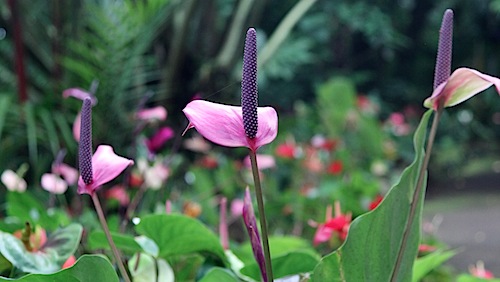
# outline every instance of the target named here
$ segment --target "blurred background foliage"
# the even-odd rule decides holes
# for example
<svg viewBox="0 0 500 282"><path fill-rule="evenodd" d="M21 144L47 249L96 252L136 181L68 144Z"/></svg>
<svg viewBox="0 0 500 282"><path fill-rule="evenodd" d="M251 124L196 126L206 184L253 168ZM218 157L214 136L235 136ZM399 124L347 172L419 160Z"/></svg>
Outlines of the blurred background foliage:
<svg viewBox="0 0 500 282"><path fill-rule="evenodd" d="M168 123L180 134L187 123L180 111L195 95L212 101L238 104L242 49L245 33L248 27L256 27L259 37L259 86L260 104L277 108L281 119L279 140L284 141L288 135L293 135L297 142L305 142L318 131L329 138L350 138L335 122L342 124L354 102L342 100L335 96L325 100L320 90L331 77L343 77L358 96L367 97L378 106L377 114L362 122L364 136L351 137L353 141L371 139L373 148L361 148L373 161L383 156L380 146L389 135L377 131L394 112L402 112L410 125L423 112L422 101L431 94L434 64L440 20L445 9L451 7L455 11L453 68L467 66L495 76L500 75L500 0L461 1L401 0L386 1L266 0L82 0L20 1L0 0L0 170L17 168L23 163L31 164L27 177L36 184L62 147L68 150L69 162L75 163L76 145L72 137L71 126L80 106L79 101L62 99L61 92L70 87L90 88L93 81L99 82L95 94L100 102L94 112L94 142L113 144L117 152L132 154L134 138L134 113L140 105L164 105L169 111ZM498 152L500 132L500 106L493 91L488 91L458 110L450 109L443 119L433 169L439 173L433 177L464 175L491 170L493 152ZM411 138L396 138L399 160L405 165L411 148ZM19 68L23 60L24 74ZM306 114L318 111L319 115Z"/></svg>

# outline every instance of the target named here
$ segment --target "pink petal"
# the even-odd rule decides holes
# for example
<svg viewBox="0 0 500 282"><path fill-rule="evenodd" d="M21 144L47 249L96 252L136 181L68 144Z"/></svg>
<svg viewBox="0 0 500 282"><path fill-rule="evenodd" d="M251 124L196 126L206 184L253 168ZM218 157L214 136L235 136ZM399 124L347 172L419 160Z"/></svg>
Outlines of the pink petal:
<svg viewBox="0 0 500 282"><path fill-rule="evenodd" d="M161 106L156 106L158 107L143 109L141 110L136 113L136 119L147 121L161 120L160 121L166 120L167 116L167 112L165 108Z"/></svg>
<svg viewBox="0 0 500 282"><path fill-rule="evenodd" d="M149 139L146 140L146 145L150 151L150 152L154 153L161 149L166 142L171 139L174 135L174 130L169 127L162 127Z"/></svg>
<svg viewBox="0 0 500 282"><path fill-rule="evenodd" d="M76 141L79 142L80 136L81 117L81 113L80 111L77 115L73 124L73 136Z"/></svg>
<svg viewBox="0 0 500 282"><path fill-rule="evenodd" d="M9 191L23 192L27 189L27 184L25 180L18 175L18 174L11 170L5 170L2 174L0 178L2 182L6 187Z"/></svg>
<svg viewBox="0 0 500 282"><path fill-rule="evenodd" d="M440 99L444 99L444 107L450 107L459 104L472 97L493 85L495 85L497 92L500 93L500 79L482 73L476 70L467 68L460 68L455 70L447 81L443 83L436 88L431 96L424 101L424 106L430 108L437 110Z"/></svg>
<svg viewBox="0 0 500 282"><path fill-rule="evenodd" d="M90 185L86 185L80 175L78 183L78 193L82 194L86 193L91 194L97 189L104 184L114 179L125 170L129 166L134 164L133 160L122 157L115 154L112 147L108 145L100 145L97 149L92 158L93 181Z"/></svg>
<svg viewBox="0 0 500 282"><path fill-rule="evenodd" d="M257 160L258 170L262 170L270 168L275 168L276 164L274 157L271 155L260 154L256 154ZM248 155L243 161L245 167L250 168L251 168L251 163L250 158Z"/></svg>
<svg viewBox="0 0 500 282"><path fill-rule="evenodd" d="M63 96L64 98L73 97L79 99L83 101L84 99L88 97L92 99L92 104L93 106L97 104L97 99L93 94L86 92L86 91L79 88L71 88L63 91Z"/></svg>
<svg viewBox="0 0 500 282"><path fill-rule="evenodd" d="M45 173L44 175L43 173L41 180L41 184L42 188L51 193L56 194L61 194L65 193L68 187L66 182L57 175L55 174L49 173Z"/></svg>
<svg viewBox="0 0 500 282"><path fill-rule="evenodd" d="M61 175L68 184L68 185L72 185L76 184L78 180L79 174L78 170L64 163L59 163L61 164L55 165L53 166L52 171L53 173Z"/></svg>
<svg viewBox="0 0 500 282"><path fill-rule="evenodd" d="M207 139L217 144L229 147L247 147L254 151L260 147L273 141L277 134L277 126L278 120L276 111L270 107L258 107L258 131L255 139L250 139L246 137L243 125L242 114L242 107L219 104L201 100L196 100L189 103L183 110L190 123L190 127L195 127L197 131Z"/></svg>
<svg viewBox="0 0 500 282"><path fill-rule="evenodd" d="M320 224L318 227L314 236L313 243L313 245L317 246L318 244L329 241L333 234L333 229L327 227L323 224Z"/></svg>

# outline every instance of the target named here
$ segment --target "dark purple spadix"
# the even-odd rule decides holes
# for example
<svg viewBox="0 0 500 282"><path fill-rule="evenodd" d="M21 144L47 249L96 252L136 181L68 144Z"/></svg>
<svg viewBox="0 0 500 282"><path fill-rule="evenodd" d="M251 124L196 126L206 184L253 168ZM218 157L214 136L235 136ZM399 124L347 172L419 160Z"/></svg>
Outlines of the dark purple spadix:
<svg viewBox="0 0 500 282"><path fill-rule="evenodd" d="M440 84L444 82L450 77L451 69L452 52L453 30L453 12L451 9L447 9L443 16L440 32L436 62L435 69L434 82L433 86L435 90Z"/></svg>
<svg viewBox="0 0 500 282"><path fill-rule="evenodd" d="M241 98L243 122L246 136L249 138L256 138L258 128L257 111L258 102L257 85L257 45L256 32L254 28L250 28L247 32L245 43L243 62L243 66L241 88Z"/></svg>
<svg viewBox="0 0 500 282"><path fill-rule="evenodd" d="M81 126L80 130L79 153L79 168L82 179L84 183L88 185L93 182L92 161L92 98L84 98L81 113Z"/></svg>

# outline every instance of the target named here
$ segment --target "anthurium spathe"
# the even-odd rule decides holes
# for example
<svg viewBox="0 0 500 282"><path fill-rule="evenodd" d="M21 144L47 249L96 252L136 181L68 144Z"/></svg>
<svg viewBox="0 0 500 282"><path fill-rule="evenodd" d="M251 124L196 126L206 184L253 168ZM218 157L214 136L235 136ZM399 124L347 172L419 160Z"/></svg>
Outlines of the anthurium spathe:
<svg viewBox="0 0 500 282"><path fill-rule="evenodd" d="M207 139L219 145L230 147L247 147L254 152L261 146L268 144L274 140L277 134L278 126L278 119L276 111L271 107L257 107L258 125L258 129L255 138L250 138L246 135L243 123L242 107L225 105L202 100L196 100L189 103L183 110L189 121L188 129L195 128L203 136Z"/></svg>
<svg viewBox="0 0 500 282"><path fill-rule="evenodd" d="M119 175L129 166L133 165L134 161L115 154L112 147L108 145L100 145L92 157L92 180L90 184L85 184L81 176L79 179L78 184L78 194L92 194L104 184L108 183Z"/></svg>
<svg viewBox="0 0 500 282"><path fill-rule="evenodd" d="M450 107L461 103L481 92L494 85L498 93L500 93L500 79L489 75L484 74L476 70L468 68L459 68L453 72L449 78L435 89L430 97L425 100L424 106L428 108L438 109L440 103L442 103L444 107Z"/></svg>

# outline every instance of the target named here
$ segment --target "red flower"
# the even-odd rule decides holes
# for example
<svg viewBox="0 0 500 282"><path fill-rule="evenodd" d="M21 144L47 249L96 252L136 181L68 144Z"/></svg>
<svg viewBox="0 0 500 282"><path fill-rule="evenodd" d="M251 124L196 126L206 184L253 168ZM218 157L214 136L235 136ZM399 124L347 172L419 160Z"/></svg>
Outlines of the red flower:
<svg viewBox="0 0 500 282"><path fill-rule="evenodd" d="M338 175L342 172L343 168L343 164L341 161L337 160L335 161L334 161L328 166L327 171L330 174L334 175Z"/></svg>
<svg viewBox="0 0 500 282"><path fill-rule="evenodd" d="M382 201L383 200L383 196L379 195L377 195L373 201L369 204L369 209L370 211L375 209Z"/></svg>
<svg viewBox="0 0 500 282"><path fill-rule="evenodd" d="M310 226L311 225L318 228L314 236L313 243L315 246L321 243L329 241L333 234L337 233L339 238L343 241L346 239L351 221L352 213L342 214L339 202L335 202L335 217L332 218L332 208L330 204L326 210L326 216L325 223L320 223L310 222Z"/></svg>
<svg viewBox="0 0 500 282"><path fill-rule="evenodd" d="M287 159L293 159L295 156L295 145L293 144L286 143L278 145L275 152L277 156Z"/></svg>

